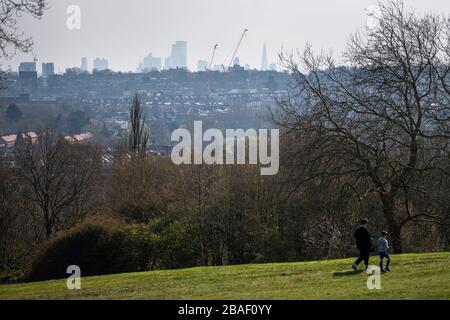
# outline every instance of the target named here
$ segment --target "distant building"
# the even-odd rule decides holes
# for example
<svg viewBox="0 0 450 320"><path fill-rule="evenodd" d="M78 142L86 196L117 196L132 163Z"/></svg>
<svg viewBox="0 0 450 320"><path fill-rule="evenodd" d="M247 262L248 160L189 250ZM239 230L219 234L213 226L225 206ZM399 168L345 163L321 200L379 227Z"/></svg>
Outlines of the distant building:
<svg viewBox="0 0 450 320"><path fill-rule="evenodd" d="M204 60L199 60L197 63L197 71L206 71L208 67L208 62Z"/></svg>
<svg viewBox="0 0 450 320"><path fill-rule="evenodd" d="M234 60L233 65L235 66L239 66L240 64L239 56L238 58L237 56Z"/></svg>
<svg viewBox="0 0 450 320"><path fill-rule="evenodd" d="M0 96L0 106L3 105L17 104L28 103L30 102L30 95L25 93L24 94L20 94L20 96L8 96L6 97Z"/></svg>
<svg viewBox="0 0 450 320"><path fill-rule="evenodd" d="M19 66L19 76L18 83L21 89L22 93L29 93L37 87L37 77L38 79L36 68L36 63L34 62L22 62Z"/></svg>
<svg viewBox="0 0 450 320"><path fill-rule="evenodd" d="M19 72L36 72L37 70L36 66L36 62L21 62L19 66Z"/></svg>
<svg viewBox="0 0 450 320"><path fill-rule="evenodd" d="M164 63L164 70L168 70L171 69L171 57L169 56L165 58Z"/></svg>
<svg viewBox="0 0 450 320"><path fill-rule="evenodd" d="M66 141L73 144L78 143L80 144L89 142L94 138L93 134L89 132L84 132L86 133L81 133L76 135L68 136L66 136L64 137Z"/></svg>
<svg viewBox="0 0 450 320"><path fill-rule="evenodd" d="M152 66L152 70L154 70L161 71L162 67L162 58L160 57L153 57Z"/></svg>
<svg viewBox="0 0 450 320"><path fill-rule="evenodd" d="M262 55L261 70L263 71L267 71L268 69L268 64L267 51L265 43L263 47Z"/></svg>
<svg viewBox="0 0 450 320"><path fill-rule="evenodd" d="M83 72L80 68L76 67L72 67L70 68L66 68L65 70L65 74L68 75L79 75L83 73Z"/></svg>
<svg viewBox="0 0 450 320"><path fill-rule="evenodd" d="M42 63L42 76L43 78L47 78L53 75L54 75L55 72L54 63Z"/></svg>
<svg viewBox="0 0 450 320"><path fill-rule="evenodd" d="M147 57L144 58L143 65L143 70L144 72L153 71L160 71L162 67L162 62L160 57L153 57L151 52Z"/></svg>
<svg viewBox="0 0 450 320"><path fill-rule="evenodd" d="M139 64L136 70L137 73L142 73L144 68L143 67L143 63L139 63Z"/></svg>
<svg viewBox="0 0 450 320"><path fill-rule="evenodd" d="M101 71L109 69L109 62L107 59L97 58L94 61L93 65L93 69L99 71Z"/></svg>
<svg viewBox="0 0 450 320"><path fill-rule="evenodd" d="M215 64L213 67L213 71L224 71L224 67L223 65L219 65Z"/></svg>
<svg viewBox="0 0 450 320"><path fill-rule="evenodd" d="M0 149L5 149L12 148L14 147L17 140L17 134L12 134L10 135L1 136L0 139ZM35 132L29 131L31 132L22 133L22 139L27 140L29 139L33 144L38 140L38 136Z"/></svg>
<svg viewBox="0 0 450 320"><path fill-rule="evenodd" d="M176 41L176 43L172 45L171 56L171 68L182 68L187 69L187 42L183 41Z"/></svg>
<svg viewBox="0 0 450 320"><path fill-rule="evenodd" d="M88 72L88 62L86 57L83 57L81 60L81 64L80 69L84 72Z"/></svg>
<svg viewBox="0 0 450 320"><path fill-rule="evenodd" d="M143 64L143 69L144 73L146 70L147 72L151 70L152 68L152 60L153 58L151 52L148 56L144 57Z"/></svg>
<svg viewBox="0 0 450 320"><path fill-rule="evenodd" d="M272 71L277 71L277 64L275 63L271 63L269 66L269 70Z"/></svg>

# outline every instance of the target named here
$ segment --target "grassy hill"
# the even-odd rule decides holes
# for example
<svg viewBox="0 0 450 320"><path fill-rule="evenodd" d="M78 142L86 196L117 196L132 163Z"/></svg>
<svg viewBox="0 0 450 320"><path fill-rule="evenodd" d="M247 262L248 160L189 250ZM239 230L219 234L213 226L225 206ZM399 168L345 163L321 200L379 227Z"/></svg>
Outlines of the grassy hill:
<svg viewBox="0 0 450 320"><path fill-rule="evenodd" d="M82 278L82 290L67 290L65 279L41 282L0 286L0 299L251 299L450 299L450 253L434 253L430 254L418 254L396 255L392 256L392 273L381 274L381 290L368 290L366 285L367 275L363 272L351 272L350 266L354 259L329 260L294 263L285 263L215 267L203 267L181 270L174 270L99 276ZM378 263L378 257L371 257L371 263Z"/></svg>

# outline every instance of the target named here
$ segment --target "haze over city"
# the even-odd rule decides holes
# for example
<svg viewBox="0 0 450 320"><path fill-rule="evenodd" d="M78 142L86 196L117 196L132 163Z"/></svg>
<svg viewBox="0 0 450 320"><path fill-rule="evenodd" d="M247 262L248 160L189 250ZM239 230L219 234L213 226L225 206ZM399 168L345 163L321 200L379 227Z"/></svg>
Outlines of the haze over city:
<svg viewBox="0 0 450 320"><path fill-rule="evenodd" d="M280 49L291 50L302 48L308 40L316 48L331 48L339 53L344 47L349 35L359 29L363 28L366 22L366 8L377 2L372 0L317 1L313 2L286 0L277 1L261 0L236 1L198 0L185 1L177 0L133 0L125 2L117 0L102 1L74 0L53 0L48 2L51 7L40 21L27 17L20 20L19 26L25 34L33 37L35 43L33 54L17 54L12 60L0 61L1 65L16 71L20 61L32 61L35 54L38 63L50 61L55 63L55 72L62 72L69 67L79 67L81 57L87 57L91 69L93 60L97 57L109 59L109 68L116 71L135 71L138 66L149 53L161 58L164 65L164 58L170 55L171 45L177 41L187 41L187 61L189 70L197 70L197 60L210 60L214 44L219 44L215 64L227 64L244 28L250 29L238 52L241 65L247 64L252 68L261 68L262 46L266 44L269 64L277 62ZM450 12L450 2L445 0L427 2L414 0L404 2L418 11ZM78 5L81 10L81 30L70 30L65 26L69 15L65 12L70 5Z"/></svg>

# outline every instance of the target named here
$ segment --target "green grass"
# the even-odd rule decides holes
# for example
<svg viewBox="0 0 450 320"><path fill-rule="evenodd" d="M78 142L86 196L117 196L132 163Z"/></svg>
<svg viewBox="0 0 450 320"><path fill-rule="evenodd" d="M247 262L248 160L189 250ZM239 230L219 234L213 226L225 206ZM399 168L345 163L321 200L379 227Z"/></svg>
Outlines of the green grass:
<svg viewBox="0 0 450 320"><path fill-rule="evenodd" d="M381 290L368 290L366 284L368 277L364 272L355 273L348 270L354 259L329 260L294 263L285 263L216 267L203 267L187 269L100 276L82 278L82 290L67 290L65 280L59 280L9 285L0 285L0 299L247 299L251 300L256 299L450 299L450 253L423 254L392 255L392 273L381 274ZM374 264L378 262L377 256L370 259Z"/></svg>

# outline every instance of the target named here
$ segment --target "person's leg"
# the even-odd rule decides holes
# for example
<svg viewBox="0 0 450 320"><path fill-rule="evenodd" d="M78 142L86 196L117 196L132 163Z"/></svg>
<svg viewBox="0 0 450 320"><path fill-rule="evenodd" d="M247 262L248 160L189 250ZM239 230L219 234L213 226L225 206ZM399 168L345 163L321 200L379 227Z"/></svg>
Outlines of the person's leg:
<svg viewBox="0 0 450 320"><path fill-rule="evenodd" d="M363 257L366 269L368 268L369 264L369 257L370 253L368 249L367 251L364 252L364 256Z"/></svg>
<svg viewBox="0 0 450 320"><path fill-rule="evenodd" d="M381 253L379 253L380 261L380 271L383 271L383 263L384 255Z"/></svg>
<svg viewBox="0 0 450 320"><path fill-rule="evenodd" d="M359 256L355 262L354 265L357 266L364 260L363 251L360 250Z"/></svg>
<svg viewBox="0 0 450 320"><path fill-rule="evenodd" d="M391 262L390 256L386 251L385 253L385 257L387 258L386 269L388 271L390 271L390 260Z"/></svg>

